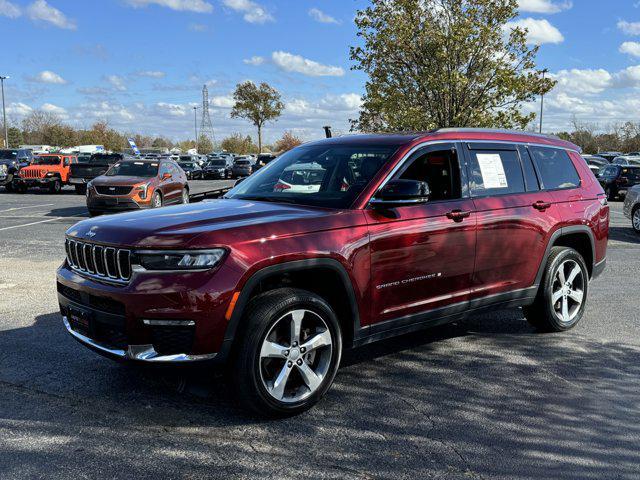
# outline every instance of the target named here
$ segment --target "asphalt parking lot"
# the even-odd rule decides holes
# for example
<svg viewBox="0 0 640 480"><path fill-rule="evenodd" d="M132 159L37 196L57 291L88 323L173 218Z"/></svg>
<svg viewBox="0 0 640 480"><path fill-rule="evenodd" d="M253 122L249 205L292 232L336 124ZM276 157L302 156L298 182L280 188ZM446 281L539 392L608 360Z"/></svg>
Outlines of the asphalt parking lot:
<svg viewBox="0 0 640 480"><path fill-rule="evenodd" d="M120 365L100 357L77 344L63 330L56 300L54 274L63 257L63 231L87 215L83 198L68 192L61 195L0 193L0 478L188 478L334 478L338 479L401 478L473 478L636 479L640 477L640 261L640 237L634 234L619 202L612 202L611 238L606 273L592 283L586 315L574 330L563 334L536 334L526 322L519 309L484 314L461 322L346 353L333 389L319 405L305 414L287 420L269 421L252 417L237 408L217 373L201 369L174 370Z"/></svg>

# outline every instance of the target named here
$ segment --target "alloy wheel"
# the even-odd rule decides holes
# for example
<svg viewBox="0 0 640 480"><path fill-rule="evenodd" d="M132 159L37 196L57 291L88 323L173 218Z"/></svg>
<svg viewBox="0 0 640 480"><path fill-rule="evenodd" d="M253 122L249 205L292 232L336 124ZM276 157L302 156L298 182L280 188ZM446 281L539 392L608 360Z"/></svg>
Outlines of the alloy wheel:
<svg viewBox="0 0 640 480"><path fill-rule="evenodd" d="M262 384L272 398L280 402L291 403L302 401L318 390L329 370L333 352L333 340L326 321L318 314L310 310L298 309L287 312L276 321L263 340L259 357L259 365Z"/></svg>
<svg viewBox="0 0 640 480"><path fill-rule="evenodd" d="M551 301L553 310L559 321L565 324L570 323L576 316L580 310L584 299L584 295L585 279L581 268L575 260L565 260L558 268L553 279Z"/></svg>
<svg viewBox="0 0 640 480"><path fill-rule="evenodd" d="M638 232L640 232L640 207L635 209L632 216L632 224L634 229Z"/></svg>
<svg viewBox="0 0 640 480"><path fill-rule="evenodd" d="M183 189L182 196L182 203L184 204L188 204L189 202L189 193L187 189Z"/></svg>

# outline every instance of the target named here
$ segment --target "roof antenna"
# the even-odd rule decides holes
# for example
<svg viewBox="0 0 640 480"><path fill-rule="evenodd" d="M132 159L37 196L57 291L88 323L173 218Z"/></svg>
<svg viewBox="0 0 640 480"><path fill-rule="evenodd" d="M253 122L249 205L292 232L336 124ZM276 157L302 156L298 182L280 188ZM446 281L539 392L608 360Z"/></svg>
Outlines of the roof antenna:
<svg viewBox="0 0 640 480"><path fill-rule="evenodd" d="M331 126L324 126L323 129L324 129L326 138L332 138Z"/></svg>

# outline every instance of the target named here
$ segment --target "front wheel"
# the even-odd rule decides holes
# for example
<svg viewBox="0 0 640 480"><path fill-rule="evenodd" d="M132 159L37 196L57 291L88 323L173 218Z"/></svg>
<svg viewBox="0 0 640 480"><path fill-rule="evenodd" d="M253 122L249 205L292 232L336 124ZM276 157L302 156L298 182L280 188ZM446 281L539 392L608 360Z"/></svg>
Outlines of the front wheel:
<svg viewBox="0 0 640 480"><path fill-rule="evenodd" d="M163 206L163 201L162 197L160 193L156 191L153 195L152 197L151 206L153 208L159 208Z"/></svg>
<svg viewBox="0 0 640 480"><path fill-rule="evenodd" d="M75 193L78 195L85 195L86 193L87 188L86 185L75 185Z"/></svg>
<svg viewBox="0 0 640 480"><path fill-rule="evenodd" d="M49 185L49 192L55 194L56 194L60 193L62 188L62 184L60 180L58 179L54 179L56 180L51 181Z"/></svg>
<svg viewBox="0 0 640 480"><path fill-rule="evenodd" d="M266 416L281 416L297 414L310 408L318 402L331 386L340 362L342 347L342 337L339 323L333 310L325 300L311 292L296 289L284 288L264 293L253 299L247 309L236 351L230 369L231 378L239 399L246 407Z"/></svg>
<svg viewBox="0 0 640 480"><path fill-rule="evenodd" d="M539 330L550 332L566 331L574 327L582 318L586 304L589 277L587 267L583 258L576 250L566 247L553 247L549 256L538 294L533 304L523 309L527 320Z"/></svg>
<svg viewBox="0 0 640 480"><path fill-rule="evenodd" d="M636 206L633 211L632 214L632 224L633 228L636 233L640 234L640 206Z"/></svg>
<svg viewBox="0 0 640 480"><path fill-rule="evenodd" d="M182 203L184 204L188 204L190 199L189 194L189 190L185 188L182 192Z"/></svg>

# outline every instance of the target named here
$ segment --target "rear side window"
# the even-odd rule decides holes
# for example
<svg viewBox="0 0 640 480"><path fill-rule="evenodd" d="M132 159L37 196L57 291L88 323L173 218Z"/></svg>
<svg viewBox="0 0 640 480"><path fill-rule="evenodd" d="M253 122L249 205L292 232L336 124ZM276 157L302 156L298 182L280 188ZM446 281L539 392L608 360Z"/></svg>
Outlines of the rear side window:
<svg viewBox="0 0 640 480"><path fill-rule="evenodd" d="M518 152L514 150L470 150L470 163L469 167L471 196L477 197L506 194L513 194L522 193L526 191L522 168Z"/></svg>
<svg viewBox="0 0 640 480"><path fill-rule="evenodd" d="M543 189L556 189L575 188L580 185L580 178L569 156L566 151L558 148L538 147L530 147L530 152L533 160L540 175Z"/></svg>

